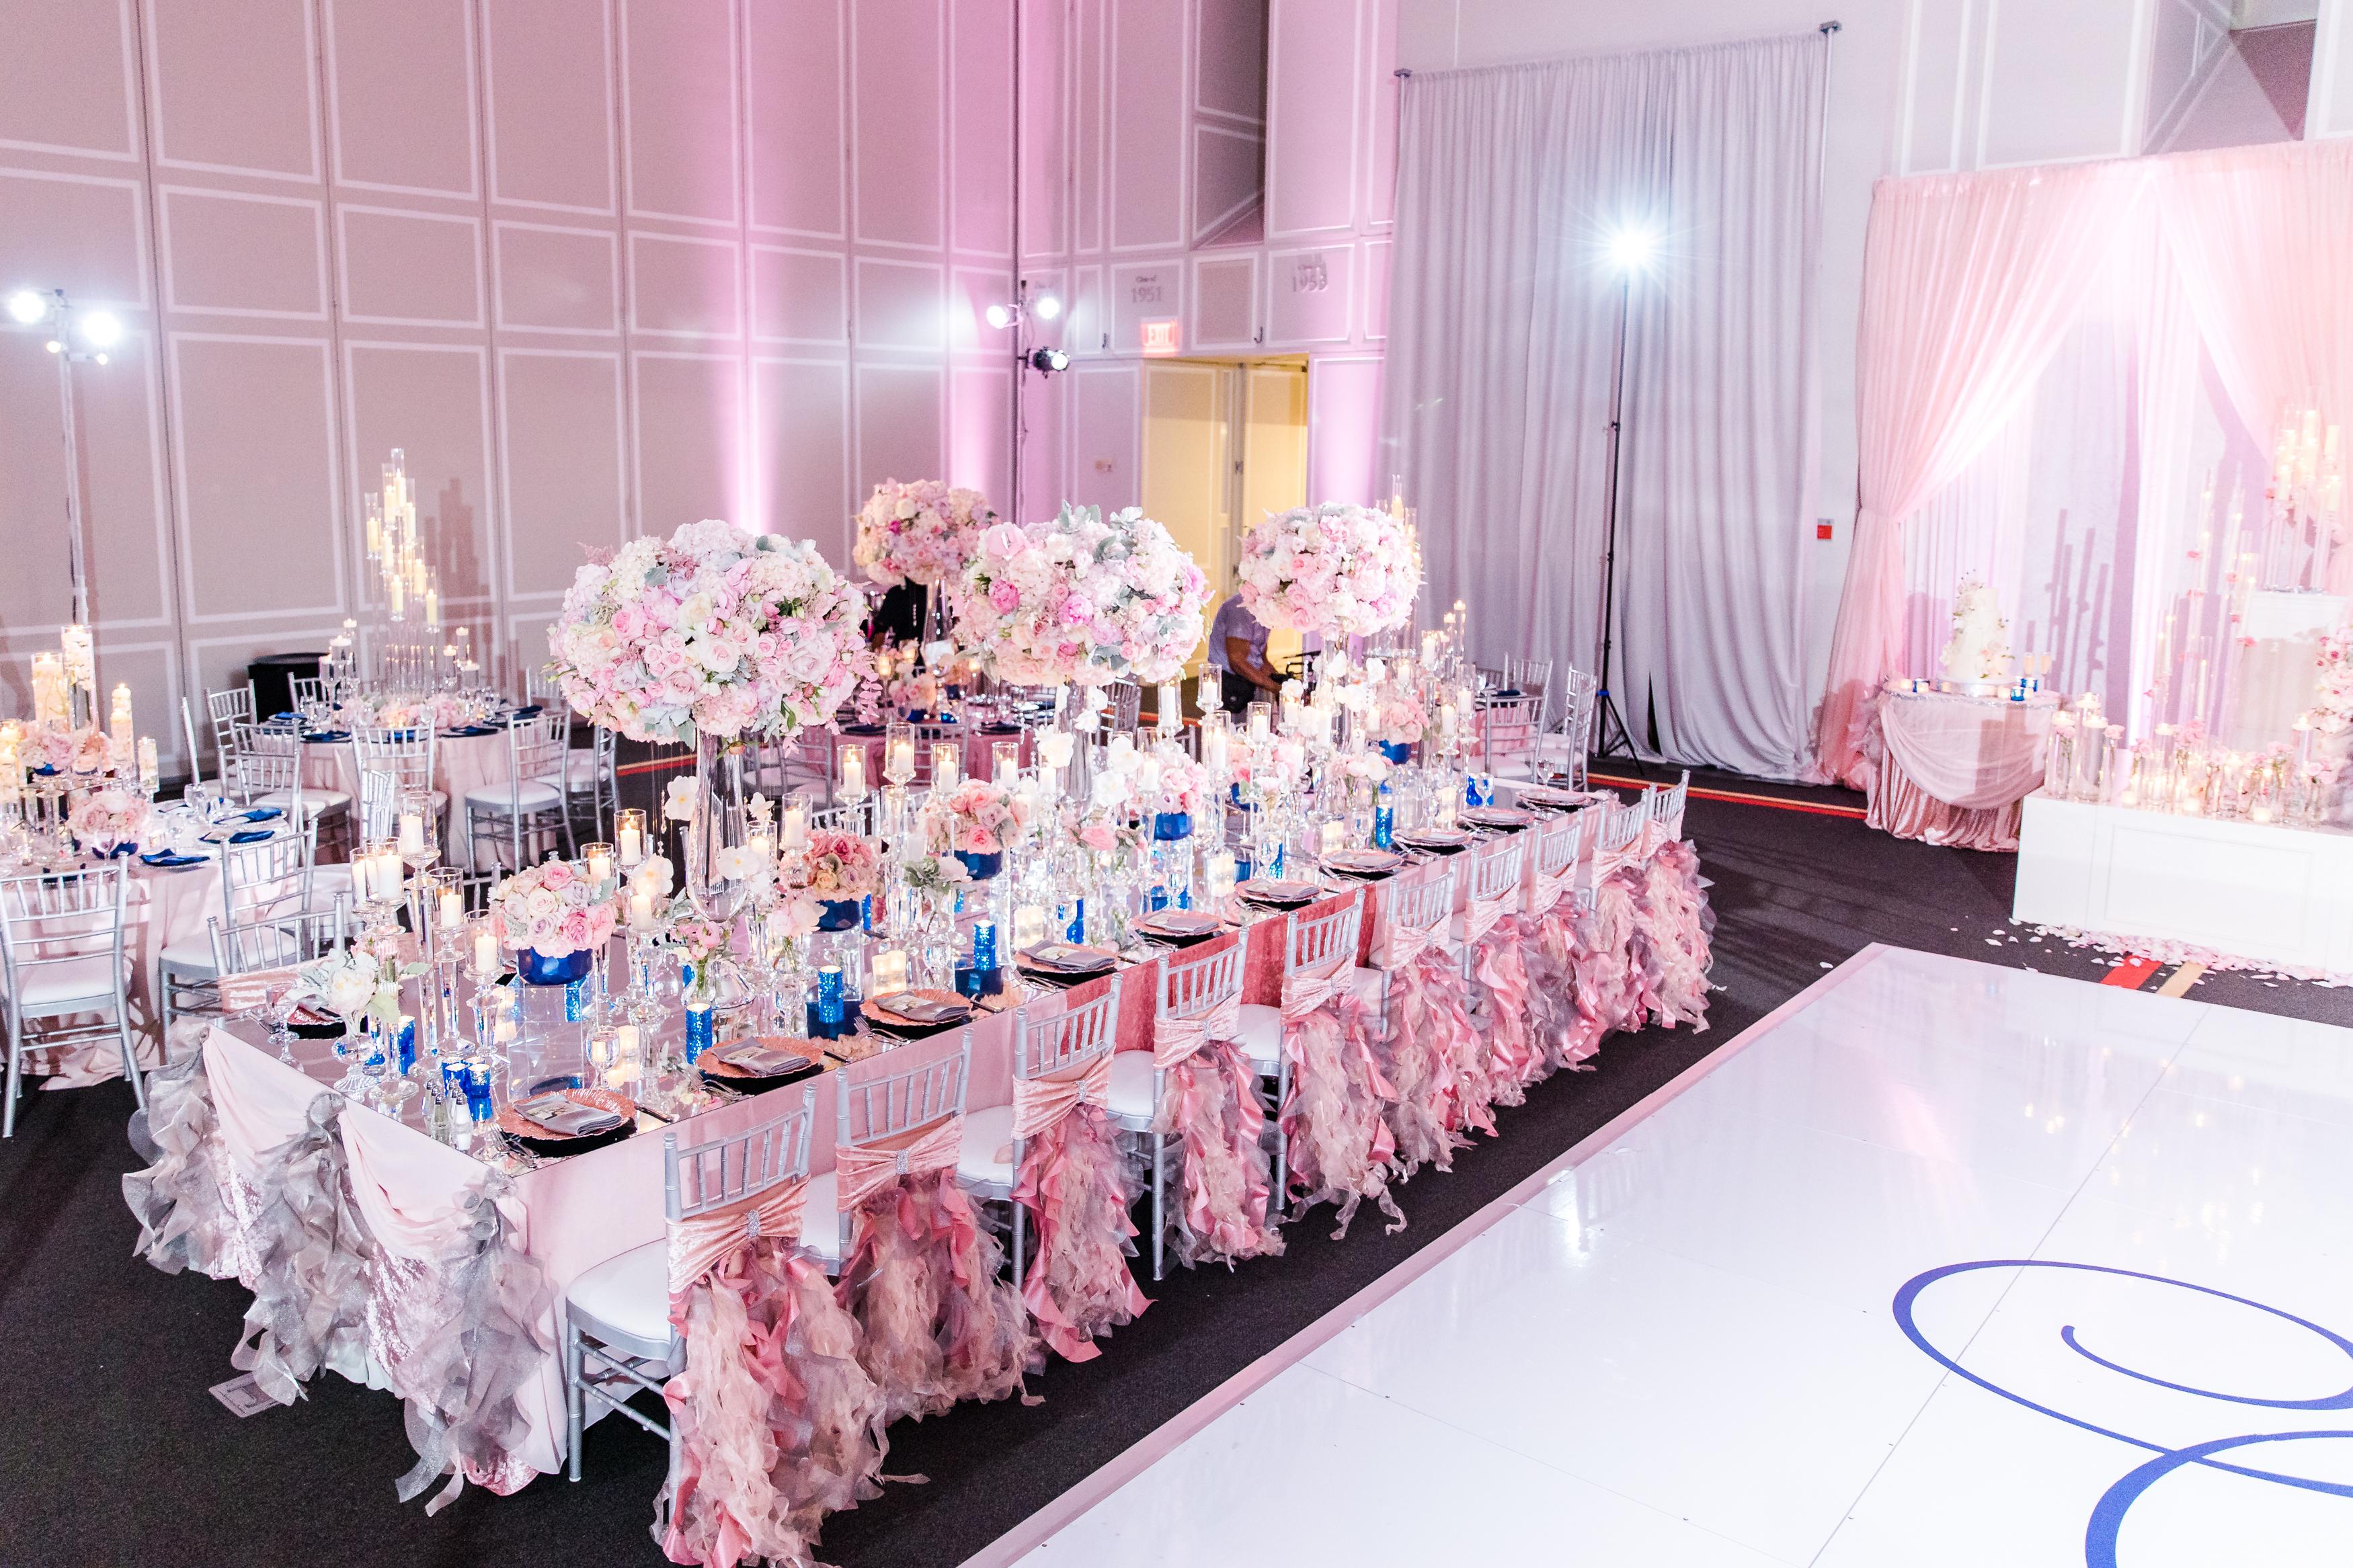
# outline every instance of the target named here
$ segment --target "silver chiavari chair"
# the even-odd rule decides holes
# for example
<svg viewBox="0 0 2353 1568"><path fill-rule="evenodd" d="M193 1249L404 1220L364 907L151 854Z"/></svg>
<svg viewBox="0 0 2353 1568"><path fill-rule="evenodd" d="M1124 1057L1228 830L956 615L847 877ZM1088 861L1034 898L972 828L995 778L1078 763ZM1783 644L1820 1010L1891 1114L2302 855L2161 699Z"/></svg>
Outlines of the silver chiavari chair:
<svg viewBox="0 0 2353 1568"><path fill-rule="evenodd" d="M312 825L296 822L256 843L223 845L219 853L223 921L233 929L262 918L297 919L309 910L312 868ZM176 1013L211 1010L219 971L210 938L189 937L166 944L159 953L157 1014L167 1038Z"/></svg>
<svg viewBox="0 0 2353 1568"><path fill-rule="evenodd" d="M1361 888L1343 905L1318 915L1294 910L1285 915L1284 962L1285 976L1352 968L1358 950L1364 900ZM1238 1043L1260 1079L1274 1080L1272 1107L1278 1118L1290 1084L1290 1064L1282 1046L1283 1025L1281 1007L1247 1003L1241 1005ZM1276 1138L1273 1192L1277 1206L1284 1201L1287 1177L1287 1146L1278 1131ZM1352 978L1344 973L1337 977L1344 985Z"/></svg>
<svg viewBox="0 0 2353 1568"><path fill-rule="evenodd" d="M1589 674L1570 667L1561 681L1557 717L1549 721L1540 761L1539 774L1559 780L1574 790L1587 787L1587 763L1594 726L1597 682ZM1547 693L1547 708L1555 707Z"/></svg>
<svg viewBox="0 0 2353 1568"><path fill-rule="evenodd" d="M1103 995L1042 1018L1031 1019L1029 1007L1016 1009L1015 1077L1022 1081L1081 1074L1097 1058L1114 1052L1122 975L1114 973ZM1027 1139L1014 1136L1013 1108L1004 1105L969 1113L965 1121L956 1179L968 1194L983 1201L1008 1203L1011 1209L1012 1277L1018 1286L1026 1274L1027 1206L1012 1200L1026 1151ZM999 1150L1008 1151L1009 1158L998 1159Z"/></svg>
<svg viewBox="0 0 2353 1568"><path fill-rule="evenodd" d="M1473 975L1477 963L1476 943L1469 939L1468 907L1506 899L1505 914L1516 914L1521 901L1518 895L1525 853L1526 834L1520 834L1500 846L1490 846L1474 858L1468 855L1461 858L1472 860L1464 878L1466 910L1456 914L1453 933L1460 949L1461 970L1467 983Z"/></svg>
<svg viewBox="0 0 2353 1568"><path fill-rule="evenodd" d="M361 787L359 836L362 840L390 838L396 832L400 795L411 790L429 791L438 820L448 804L447 794L435 787L437 731L430 722L420 722L407 729L354 728L351 736L355 776Z"/></svg>
<svg viewBox="0 0 2353 1568"><path fill-rule="evenodd" d="M1480 751L1482 772L1492 775L1511 776L1521 770L1534 779L1541 733L1542 698L1524 695L1516 698L1489 698L1478 709Z"/></svg>
<svg viewBox="0 0 2353 1568"><path fill-rule="evenodd" d="M921 1043L881 1052L841 1068L835 1075L837 1153L845 1149L894 1151L916 1142L942 1123L965 1116L973 1033L969 1026L960 1030L958 1048L947 1054L933 1054ZM837 1173L829 1169L811 1178L799 1241L804 1253L838 1278L852 1246L855 1215L840 1202Z"/></svg>
<svg viewBox="0 0 2353 1568"><path fill-rule="evenodd" d="M506 780L469 790L464 798L470 869L515 872L552 853L560 837L570 852L574 847L563 772L568 741L566 716L559 710L511 720L507 731L509 771Z"/></svg>
<svg viewBox="0 0 2353 1568"><path fill-rule="evenodd" d="M352 934L348 894L337 893L326 908L295 914L268 914L245 921L224 924L219 916L207 916L206 924L216 975L225 978L311 963L345 947Z"/></svg>
<svg viewBox="0 0 2353 1568"><path fill-rule="evenodd" d="M278 807L287 812L290 825L309 830L314 846L322 840L332 846L349 837L351 797L339 790L309 784L303 781L303 742L294 730L247 724L237 726L237 756L235 773L223 774L227 787L248 808Z"/></svg>
<svg viewBox="0 0 2353 1568"><path fill-rule="evenodd" d="M1156 1066L1153 1050L1128 1050L1113 1055L1108 1109L1113 1124L1121 1131L1137 1136L1147 1149L1152 1178L1152 1249L1154 1279L1165 1277L1166 1172L1170 1141L1159 1128L1168 1074ZM1238 940L1219 952L1189 960L1173 954L1164 958L1155 998L1158 1019L1188 1020L1212 1016L1240 997L1246 945Z"/></svg>
<svg viewBox="0 0 2353 1568"><path fill-rule="evenodd" d="M114 1037L139 1109L145 1110L144 1089L131 1039L125 944L128 871L120 860L73 871L0 878L0 978L5 978L8 1050L5 1108L0 1110L0 1137L12 1137L25 1051ZM110 1015L111 1021L56 1022L90 1012ZM35 1025L52 1025L31 1038Z"/></svg>
<svg viewBox="0 0 2353 1568"><path fill-rule="evenodd" d="M219 771L226 777L229 771L229 760L234 754L237 740L233 728L238 724L252 724L257 718L254 690L249 681L245 686L206 693L206 703L209 720L213 730Z"/></svg>
<svg viewBox="0 0 2353 1568"><path fill-rule="evenodd" d="M686 1370L686 1345L670 1321L669 1238L665 1237L599 1263L575 1280L565 1295L564 1351L569 1479L580 1480L586 1401L594 1400L669 1443L673 1480L679 1458L677 1426L644 1415L627 1402L639 1390L660 1395L664 1380ZM807 1086L797 1099L778 1091L775 1111L747 1130L682 1148L678 1126L663 1133L664 1202L667 1228L737 1205L747 1206L781 1185L807 1179L816 1088Z"/></svg>

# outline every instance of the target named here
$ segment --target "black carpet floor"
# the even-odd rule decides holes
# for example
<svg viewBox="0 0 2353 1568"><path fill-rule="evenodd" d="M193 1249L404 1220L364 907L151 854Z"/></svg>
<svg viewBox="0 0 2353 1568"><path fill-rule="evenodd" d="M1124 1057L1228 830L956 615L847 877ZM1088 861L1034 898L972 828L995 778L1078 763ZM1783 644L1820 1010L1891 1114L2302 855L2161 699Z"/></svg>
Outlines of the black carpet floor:
<svg viewBox="0 0 2353 1568"><path fill-rule="evenodd" d="M132 1103L126 1085L27 1096L14 1141L0 1145L0 1341L15 1347L6 1417L0 1419L0 1563L15 1568L164 1562L199 1564L659 1564L646 1528L665 1461L656 1441L616 1420L589 1433L582 1485L545 1477L507 1500L472 1490L435 1518L395 1500L391 1483L412 1461L396 1400L325 1375L301 1404L239 1421L206 1392L226 1378L247 1295L236 1284L163 1275L130 1257L134 1231L118 1182L135 1163L122 1133ZM823 1554L845 1567L949 1568L1711 1051L1873 941L2094 980L2114 962L2009 926L2013 859L1892 840L1849 817L1697 796L1688 809L1719 921L1712 1028L1612 1037L1592 1072L1556 1076L1501 1118L1502 1137L1459 1156L1451 1174L1427 1173L1399 1190L1409 1228L1392 1237L1367 1213L1342 1243L1328 1240L1328 1209L1291 1228L1290 1255L1231 1272L1185 1273L1148 1290L1154 1305L1087 1365L1056 1364L1032 1385L1044 1404L974 1406L893 1431L890 1469L929 1476L828 1523ZM2221 973L2191 988L2195 999L2353 1025L2353 993ZM1702 775L1694 788L1771 795L1791 805L1852 808L1855 796Z"/></svg>

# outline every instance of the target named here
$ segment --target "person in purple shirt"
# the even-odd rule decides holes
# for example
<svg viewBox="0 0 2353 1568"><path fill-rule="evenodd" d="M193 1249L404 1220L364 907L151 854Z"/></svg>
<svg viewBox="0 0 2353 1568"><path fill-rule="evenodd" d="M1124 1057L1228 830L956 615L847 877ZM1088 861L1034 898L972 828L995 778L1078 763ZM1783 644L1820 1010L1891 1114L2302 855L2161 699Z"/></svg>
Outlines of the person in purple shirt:
<svg viewBox="0 0 2353 1568"><path fill-rule="evenodd" d="M1208 639L1207 664L1221 672L1220 691L1222 707L1229 713L1243 714L1251 700L1275 699L1280 681L1267 663L1268 630L1244 605L1238 594L1225 599L1212 621Z"/></svg>

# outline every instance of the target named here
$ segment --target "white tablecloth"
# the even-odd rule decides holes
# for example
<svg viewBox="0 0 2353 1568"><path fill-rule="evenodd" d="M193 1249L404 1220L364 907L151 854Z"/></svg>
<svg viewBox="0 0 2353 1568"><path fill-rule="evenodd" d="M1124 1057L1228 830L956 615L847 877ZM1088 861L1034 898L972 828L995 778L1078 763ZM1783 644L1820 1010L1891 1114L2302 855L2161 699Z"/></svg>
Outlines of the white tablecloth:
<svg viewBox="0 0 2353 1568"><path fill-rule="evenodd" d="M2028 700L1894 689L1881 692L1866 744L1879 764L1870 795L1869 825L1902 837L1979 849L2015 851L2020 802L2042 783L2044 751L2058 700L2053 693L2039 693Z"/></svg>

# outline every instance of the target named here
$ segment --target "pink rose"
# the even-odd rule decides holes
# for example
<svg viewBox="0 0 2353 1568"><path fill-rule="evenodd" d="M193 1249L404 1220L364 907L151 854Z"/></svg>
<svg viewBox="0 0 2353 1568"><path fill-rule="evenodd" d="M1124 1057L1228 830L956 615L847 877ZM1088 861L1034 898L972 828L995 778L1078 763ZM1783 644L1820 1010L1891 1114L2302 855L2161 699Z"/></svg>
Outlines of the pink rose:
<svg viewBox="0 0 2353 1568"><path fill-rule="evenodd" d="M1010 560L1027 547L1028 540L1021 529L1008 522L998 522L983 531L979 543L983 554L1003 560Z"/></svg>
<svg viewBox="0 0 2353 1568"><path fill-rule="evenodd" d="M988 599L992 606L1001 614L1009 614L1019 605L1019 592L1008 579L999 578L990 586Z"/></svg>

